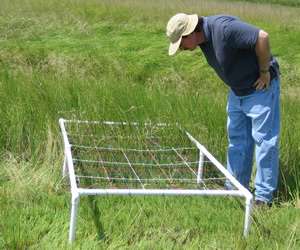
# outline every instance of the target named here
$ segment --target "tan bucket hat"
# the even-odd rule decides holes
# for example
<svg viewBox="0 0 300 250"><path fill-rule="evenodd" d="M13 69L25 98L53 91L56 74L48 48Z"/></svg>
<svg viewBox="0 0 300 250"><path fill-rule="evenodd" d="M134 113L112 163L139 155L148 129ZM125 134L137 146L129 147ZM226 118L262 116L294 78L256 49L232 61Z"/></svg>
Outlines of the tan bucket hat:
<svg viewBox="0 0 300 250"><path fill-rule="evenodd" d="M182 13L177 13L179 14L174 15L169 21L167 25L167 31L166 33L170 41L169 51L169 55L174 55L178 49L180 45L182 38L182 36L186 36L192 33L197 25L198 21L198 16L197 14L189 15Z"/></svg>

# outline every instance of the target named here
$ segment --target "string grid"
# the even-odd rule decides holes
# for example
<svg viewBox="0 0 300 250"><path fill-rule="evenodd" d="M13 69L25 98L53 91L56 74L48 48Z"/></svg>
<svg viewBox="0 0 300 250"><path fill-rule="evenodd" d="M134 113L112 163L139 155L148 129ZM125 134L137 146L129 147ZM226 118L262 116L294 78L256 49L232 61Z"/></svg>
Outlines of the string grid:
<svg viewBox="0 0 300 250"><path fill-rule="evenodd" d="M226 177L215 166L208 158L204 156L201 178L199 178L200 151L195 145L178 126L166 126L138 124L82 123L73 123L71 122L66 124L66 128L67 136L71 146L71 152L77 186L78 188L99 189L178 189L221 190L225 189L225 185Z"/></svg>

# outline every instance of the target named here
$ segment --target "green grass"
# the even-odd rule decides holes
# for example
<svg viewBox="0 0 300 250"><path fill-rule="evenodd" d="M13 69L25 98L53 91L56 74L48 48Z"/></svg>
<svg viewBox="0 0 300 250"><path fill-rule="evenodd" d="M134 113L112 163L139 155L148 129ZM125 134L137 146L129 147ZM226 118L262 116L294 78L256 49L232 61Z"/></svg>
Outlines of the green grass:
<svg viewBox="0 0 300 250"><path fill-rule="evenodd" d="M234 0L232 1L247 2L263 4L274 4L286 6L300 7L300 1L298 0ZM221 0L219 1L223 1L225 0Z"/></svg>
<svg viewBox="0 0 300 250"><path fill-rule="evenodd" d="M287 6L240 2L216 1L166 1L131 1L63 0L40 1L2 0L0 4L0 208L0 249L61 249L70 248L67 241L70 211L70 196L68 192L57 191L56 186L60 182L63 157L63 145L58 123L58 118L74 119L127 121L178 122L207 147L222 163L226 162L227 141L225 109L228 89L207 65L201 51L177 53L173 58L167 55L169 42L165 34L165 27L169 18L177 12L198 13L205 16L222 13L235 15L269 32L272 51L280 63L282 75L281 82L282 126L280 144L280 176L275 206L271 210L253 217L250 238L242 238L244 212L236 199L197 197L83 197L80 203L75 248L80 249L109 248L234 248L298 249L300 238L299 232L300 182L299 170L300 154L300 101L299 15L300 9Z"/></svg>

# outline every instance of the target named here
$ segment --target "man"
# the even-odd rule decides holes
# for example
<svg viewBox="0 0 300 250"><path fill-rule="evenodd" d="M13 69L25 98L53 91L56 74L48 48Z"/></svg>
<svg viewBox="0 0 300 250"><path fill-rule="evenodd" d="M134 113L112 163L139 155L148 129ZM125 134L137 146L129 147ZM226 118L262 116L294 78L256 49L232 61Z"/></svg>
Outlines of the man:
<svg viewBox="0 0 300 250"><path fill-rule="evenodd" d="M229 143L227 159L227 169L242 185L249 189L249 184L251 176L253 162L254 146L256 146L256 160L257 170L255 180L255 199L254 206L272 205L273 193L277 187L279 164L278 140L280 127L280 112L279 95L280 75L278 63L270 52L268 33L258 28L248 24L233 16L225 15L220 15L208 17L201 17L196 14L190 15L180 13L172 17L167 24L167 35L170 40L169 55L174 55L178 49L192 51L199 46L204 54L208 63L215 71L224 83L230 87L230 91L227 106L227 112L228 116L227 127ZM225 184L230 188L230 183Z"/></svg>

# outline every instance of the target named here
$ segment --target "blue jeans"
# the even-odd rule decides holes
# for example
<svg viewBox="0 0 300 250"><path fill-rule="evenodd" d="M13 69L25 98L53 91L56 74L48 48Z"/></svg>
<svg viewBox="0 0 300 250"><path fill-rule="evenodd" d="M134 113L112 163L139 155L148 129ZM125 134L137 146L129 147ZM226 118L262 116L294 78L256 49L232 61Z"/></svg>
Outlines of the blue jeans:
<svg viewBox="0 0 300 250"><path fill-rule="evenodd" d="M278 143L280 127L280 103L279 99L280 93L280 77L273 79L270 83L270 92L265 88L246 96L236 96L232 90L230 92L227 107L228 120L227 125L229 144L227 162L227 169L242 185L248 189L252 171L254 148L256 145L256 150L255 155L257 168L255 180L255 199L269 202L273 202L273 193L277 188L279 165L279 154Z"/></svg>

